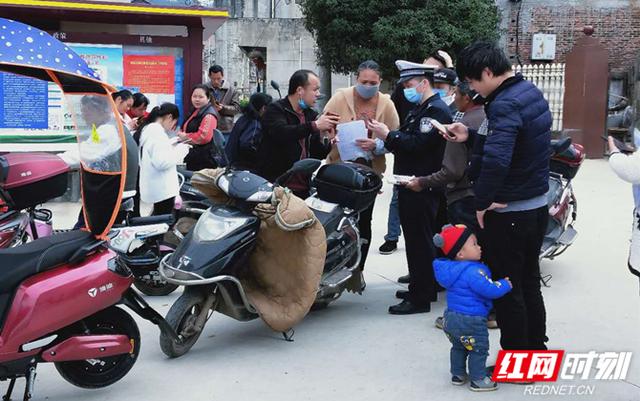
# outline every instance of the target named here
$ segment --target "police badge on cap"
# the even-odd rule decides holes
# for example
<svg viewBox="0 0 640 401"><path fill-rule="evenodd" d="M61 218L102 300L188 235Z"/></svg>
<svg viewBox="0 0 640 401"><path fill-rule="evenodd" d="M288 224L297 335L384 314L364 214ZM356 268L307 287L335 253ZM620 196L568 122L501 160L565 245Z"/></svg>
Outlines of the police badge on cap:
<svg viewBox="0 0 640 401"><path fill-rule="evenodd" d="M451 69L444 68L440 68L434 72L434 83L443 83L451 85L456 85L458 78L456 72Z"/></svg>
<svg viewBox="0 0 640 401"><path fill-rule="evenodd" d="M397 83L402 83L407 81L412 78L421 77L432 76L434 72L439 66L434 65L430 65L415 63L403 60L398 60L394 63L400 72L400 78Z"/></svg>

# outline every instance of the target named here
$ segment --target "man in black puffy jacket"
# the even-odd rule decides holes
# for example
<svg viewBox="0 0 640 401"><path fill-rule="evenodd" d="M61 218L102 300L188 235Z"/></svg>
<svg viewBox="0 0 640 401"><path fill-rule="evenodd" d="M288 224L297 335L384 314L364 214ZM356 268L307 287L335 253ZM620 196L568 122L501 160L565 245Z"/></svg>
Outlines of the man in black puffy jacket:
<svg viewBox="0 0 640 401"><path fill-rule="evenodd" d="M474 186L478 222L483 229L483 256L495 279L509 277L513 284L513 291L495 302L498 324L501 330L501 345L503 349L546 349L546 312L540 288L539 254L546 228L548 215L546 194L548 190L550 147L550 131L552 120L548 104L540 91L520 74L515 74L502 50L489 42L477 42L464 49L458 57L458 75L469 82L471 87L486 99L485 108L487 120L477 132L458 123L447 127L457 141L485 140Z"/></svg>

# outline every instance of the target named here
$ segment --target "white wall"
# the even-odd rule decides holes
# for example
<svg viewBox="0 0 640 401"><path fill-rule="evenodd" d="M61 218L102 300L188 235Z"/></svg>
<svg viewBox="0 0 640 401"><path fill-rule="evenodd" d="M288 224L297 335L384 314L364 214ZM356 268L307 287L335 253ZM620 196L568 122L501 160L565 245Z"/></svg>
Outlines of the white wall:
<svg viewBox="0 0 640 401"><path fill-rule="evenodd" d="M245 18L231 18L216 32L214 36L206 45L212 55L211 59L225 68L225 77L230 83L237 82L238 87L246 89L248 94L249 78L249 61L241 47L257 47L266 48L267 82L274 80L280 84L281 91L284 95L288 88L288 80L292 73L300 68L308 69L319 72L315 51L315 41L309 32L304 27L299 7L294 1L287 5L284 0L276 0L276 18L268 18L270 8L270 0L258 0L259 14L268 16L265 18L246 18L253 14L253 0L244 0L244 12ZM338 88L348 86L348 76L333 74L332 83L333 93ZM203 79L206 79L207 64L203 69ZM277 93L269 88L269 92L274 97ZM285 18L286 15L296 16L293 18Z"/></svg>

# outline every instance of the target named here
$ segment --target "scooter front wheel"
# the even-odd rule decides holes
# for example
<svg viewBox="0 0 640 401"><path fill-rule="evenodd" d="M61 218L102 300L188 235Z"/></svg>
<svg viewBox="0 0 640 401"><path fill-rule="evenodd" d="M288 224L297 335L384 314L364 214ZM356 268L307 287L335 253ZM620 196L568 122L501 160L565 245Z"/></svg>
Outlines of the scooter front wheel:
<svg viewBox="0 0 640 401"><path fill-rule="evenodd" d="M125 376L134 365L140 350L140 334L135 320L126 312L118 307L112 306L93 315L83 320L83 326L78 325L79 332L74 334L115 334L128 336L133 345L131 353L96 359L61 362L55 363L55 367L63 378L70 383L81 388L100 388L108 386L116 382Z"/></svg>
<svg viewBox="0 0 640 401"><path fill-rule="evenodd" d="M193 346L198 339L202 332L204 324L200 327L197 323L198 318L203 312L206 301L206 297L203 293L191 290L188 288L176 301L171 307L166 317L166 320L180 337L181 342L176 342L170 336L160 333L160 346L162 350L168 357L172 358L179 357L187 353ZM203 313L209 313L208 310Z"/></svg>

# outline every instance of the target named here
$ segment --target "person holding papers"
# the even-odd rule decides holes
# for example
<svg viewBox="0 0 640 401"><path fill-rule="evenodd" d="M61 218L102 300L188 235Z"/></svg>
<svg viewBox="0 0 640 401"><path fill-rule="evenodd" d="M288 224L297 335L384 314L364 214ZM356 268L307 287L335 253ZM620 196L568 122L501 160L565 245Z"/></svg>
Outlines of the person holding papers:
<svg viewBox="0 0 640 401"><path fill-rule="evenodd" d="M415 63L399 60L396 65L400 71L400 82L404 87L404 94L407 100L416 104L399 130L392 130L380 121L373 120L368 123L369 129L379 138L385 142L385 147L395 155L394 174L405 176L426 176L441 169L445 145L445 141L431 121L435 120L445 125L452 121L449 108L433 90L433 77L436 66ZM437 300L435 281L432 265L435 254L435 249L432 242L434 221L441 189L431 188L416 192L401 186L398 195L400 220L405 236L405 243L410 280L409 291L398 291L396 295L402 302L389 308L391 314L409 314L430 312L430 303Z"/></svg>
<svg viewBox="0 0 640 401"><path fill-rule="evenodd" d="M326 161L332 163L344 160L359 162L373 168L380 176L385 172L386 166L384 142L373 137L372 133L366 128L365 122L375 119L387 125L390 129L395 130L399 127L399 117L390 96L379 92L379 88L381 81L381 73L379 65L375 61L369 60L360 64L356 73L357 85L337 90L325 107L323 112L340 116L338 128L338 143L334 143ZM374 203L360 214L359 227L361 237L367 241L361 246L362 256L360 263L360 270L364 268L371 240L371 226ZM345 143L340 136L342 132L343 137L349 134L355 134L359 139ZM348 147L348 146L356 148L345 158L339 148ZM363 132L360 136L357 133L361 128ZM345 123L357 122L353 124Z"/></svg>

